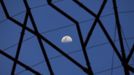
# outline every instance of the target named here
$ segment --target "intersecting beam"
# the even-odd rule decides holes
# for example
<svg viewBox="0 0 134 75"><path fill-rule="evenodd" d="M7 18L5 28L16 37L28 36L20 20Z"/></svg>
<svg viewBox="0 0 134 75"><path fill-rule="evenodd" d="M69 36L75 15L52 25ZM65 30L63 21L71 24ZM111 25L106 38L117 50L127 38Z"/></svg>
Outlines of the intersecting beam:
<svg viewBox="0 0 134 75"><path fill-rule="evenodd" d="M83 40L82 34L80 29L79 22L69 15L62 10L52 3L52 0L47 0L48 4L58 12L64 16L71 21L76 25L77 31L81 45L83 53L86 63L87 66L89 71L88 72L90 73L87 73L93 75L93 73L90 63L86 49L86 47Z"/></svg>
<svg viewBox="0 0 134 75"><path fill-rule="evenodd" d="M123 65L124 65L123 62L124 62L123 58L120 53L119 53L117 48L116 47L114 43L110 37L107 31L102 23L99 18L97 18L97 15L92 11L84 5L79 1L77 0L73 0L73 1L86 11L97 19L97 21L95 22L98 22L102 30L107 38L113 49L118 57L122 64ZM128 61L132 56L133 52L133 50L134 52L133 47L128 57ZM92 32L93 32L94 28L92 25L90 32L91 31L90 33L89 31L90 35L90 37ZM126 65L126 68L129 66L127 62L125 65ZM93 27L93 31L92 28L92 26ZM103 4L102 3L102 5L103 5ZM89 39L90 39L90 38L89 37ZM122 40L121 39L121 41L122 41ZM125 60L125 62L126 62L126 61Z"/></svg>
<svg viewBox="0 0 134 75"><path fill-rule="evenodd" d="M87 46L89 40L94 30L98 20L101 15L101 13L102 13L105 6L107 2L107 0L104 0L97 15L96 15L91 11L89 11L87 7L83 6L78 0L72 0L75 2L80 6L87 11L92 15L95 16L95 19L92 25L91 24L91 28L88 33L85 41L85 45Z"/></svg>
<svg viewBox="0 0 134 75"><path fill-rule="evenodd" d="M97 15L92 11L84 5L79 1L77 0L72 0L76 3L82 8L90 14L96 18L96 22L98 22L102 30L107 38L113 49L117 55L120 60L122 60L122 58L119 52L118 51L118 50L115 45L107 31L100 20L99 17L97 19ZM89 41L90 39L89 37L92 35L93 30L95 30L94 29L94 25L92 25L91 29L89 32L89 33L90 34L88 38L87 36L87 40L89 38ZM103 7L104 9L104 3L105 3L104 1L102 5ZM99 11L102 11L102 7L101 10ZM92 27L93 29L92 31L92 29ZM94 20L94 22L95 22L95 21ZM93 24L94 24L94 23L93 22ZM86 42L85 41L85 43L86 43Z"/></svg>
<svg viewBox="0 0 134 75"><path fill-rule="evenodd" d="M18 60L17 60L13 57L6 53L2 50L0 48L0 54L11 60L15 62L26 69L33 73L37 75L41 75L41 74L30 67Z"/></svg>
<svg viewBox="0 0 134 75"><path fill-rule="evenodd" d="M1 50L0 49L0 54L1 54L6 57L14 61L13 69L11 74L13 75L15 71L16 65L17 64L18 64L30 71L38 75L40 75L40 73L36 71L24 64L18 60L21 47L24 35L24 31L26 30L30 32L36 36L40 45L42 52L43 53L51 75L54 75L53 71L50 64L47 54L45 51L42 41L42 40L49 44L51 46L55 49L65 57L80 68L85 72L89 74L93 75L93 72L90 65L88 57L86 50L86 45L87 47L88 41L89 41L94 29L95 29L96 23L98 22L101 28L108 40L114 50L116 54L120 60L124 68L125 75L129 75L129 71L134 72L134 68L132 66L128 65L128 63L132 56L134 52L134 44L132 47L130 52L128 56L126 57L123 41L122 35L121 32L121 27L118 14L117 5L115 0L113 0L113 4L114 8L115 16L118 32L119 39L122 55L122 57L120 54L114 43L109 35L107 31L102 23L99 18L105 6L107 0L104 0L103 4L102 4L100 9L97 15L77 0L72 0L75 2L81 7L87 11L88 12L95 17L95 20L91 28L85 41L84 43L83 39L82 34L80 29L78 21L73 18L69 15L67 14L52 3L50 2L53 0L48 0L48 4L59 12L74 23L76 26L77 30L80 40L80 41L83 51L88 69L80 64L66 53L63 51L50 41L40 34L37 28L33 17L27 2L24 0L25 5L28 12L28 14L26 14L25 20L24 24L21 23L11 17L10 16L3 1L3 0L0 1L5 14L7 18L8 19L13 22L18 26L22 28L22 30L18 46L16 56L15 58L12 57ZM34 30L31 29L25 26L26 25L25 23L28 15L29 15L32 22L32 24L34 28Z"/></svg>
<svg viewBox="0 0 134 75"><path fill-rule="evenodd" d="M52 69L52 67L49 60L47 53L43 45L43 43L40 37L38 35L35 37L37 37L39 44L43 54L44 58L49 70L50 74L50 75L54 75L54 73ZM36 33L40 33L39 32L37 28L37 26L34 20L29 6L26 0L24 0L24 3L29 16L32 23L34 29Z"/></svg>
<svg viewBox="0 0 134 75"><path fill-rule="evenodd" d="M87 73L87 69L75 60L66 53L61 49L54 44L42 35L41 34L34 31L28 27L26 27L26 30L36 36L39 36L43 41L47 43L52 47L58 52L62 55L67 59L77 66L85 72ZM24 27L23 24L14 19L15 18L10 17L10 15L9 15L7 10L4 4L3 0L1 0L1 4L5 14L6 18L12 22L16 24L14 25L16 25L22 28Z"/></svg>
<svg viewBox="0 0 134 75"><path fill-rule="evenodd" d="M124 68L125 75L130 75L129 70L127 67L129 67L127 65L128 63L126 61L126 55L124 47L122 35L121 30L121 24L120 24L118 12L116 0L113 0L113 6L115 19L117 27L119 40L120 46L121 47L122 59L123 59L122 64Z"/></svg>
<svg viewBox="0 0 134 75"><path fill-rule="evenodd" d="M23 26L24 24L24 29L23 27L21 32L19 41L16 54L15 57L16 61L17 60L19 59L19 55L21 50L22 45L25 33L25 29L28 18L28 13L26 13L26 14L23 24L24 22ZM14 61L11 73L11 75L14 75L15 73L17 63L15 62Z"/></svg>

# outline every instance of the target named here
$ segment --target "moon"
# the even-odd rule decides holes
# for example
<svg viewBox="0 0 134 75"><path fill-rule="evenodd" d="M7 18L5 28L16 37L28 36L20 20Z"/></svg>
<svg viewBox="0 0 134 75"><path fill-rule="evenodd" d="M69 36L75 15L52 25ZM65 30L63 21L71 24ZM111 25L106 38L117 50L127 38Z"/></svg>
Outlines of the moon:
<svg viewBox="0 0 134 75"><path fill-rule="evenodd" d="M67 35L66 35L62 37L61 42L64 43L69 43L73 41L71 36Z"/></svg>

